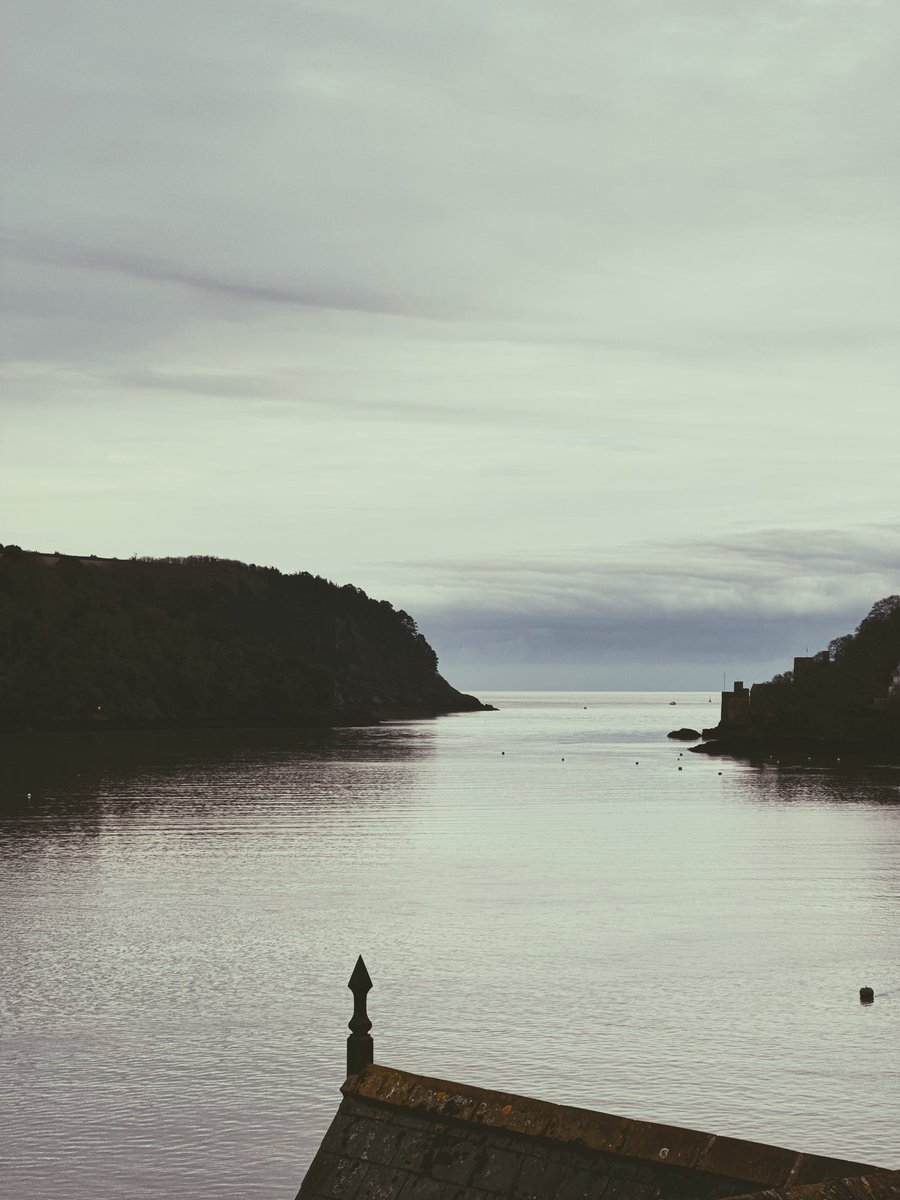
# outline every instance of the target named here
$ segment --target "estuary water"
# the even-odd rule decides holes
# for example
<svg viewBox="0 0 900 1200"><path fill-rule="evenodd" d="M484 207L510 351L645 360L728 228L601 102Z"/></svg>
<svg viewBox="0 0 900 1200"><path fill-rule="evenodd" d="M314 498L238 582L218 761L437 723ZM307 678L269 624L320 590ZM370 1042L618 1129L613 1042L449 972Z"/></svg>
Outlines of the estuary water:
<svg viewBox="0 0 900 1200"><path fill-rule="evenodd" d="M719 697L686 693L501 693L481 696L501 710L308 735L282 731L34 735L0 741L0 1158L0 1195L10 1199L292 1198L339 1101L351 998L345 983L362 952L375 985L368 1000L377 1061L423 1074L895 1167L900 1166L900 769L835 763L751 764L692 755L665 732L715 723ZM875 988L875 1004L859 1005L862 984Z"/></svg>

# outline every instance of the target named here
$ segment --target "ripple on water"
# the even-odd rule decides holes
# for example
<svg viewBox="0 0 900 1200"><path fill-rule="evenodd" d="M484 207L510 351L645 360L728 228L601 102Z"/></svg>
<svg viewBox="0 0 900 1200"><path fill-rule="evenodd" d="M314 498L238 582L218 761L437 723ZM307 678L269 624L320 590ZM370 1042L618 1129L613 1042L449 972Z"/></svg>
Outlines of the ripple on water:
<svg viewBox="0 0 900 1200"><path fill-rule="evenodd" d="M895 950L900 894L900 798L892 772L781 770L691 756L666 741L669 695L488 696L502 711L301 738L284 733L131 735L23 742L2 783L0 1005L5 1069L0 1078L8 1195L27 1200L53 1190L84 1198L291 1195L337 1105L349 1008L346 978L361 950L376 984L370 998L378 1059L409 1069L581 1105L900 1166L900 971ZM708 724L707 697L678 696L678 724ZM876 987L876 1004L861 1008L856 993L863 981Z"/></svg>

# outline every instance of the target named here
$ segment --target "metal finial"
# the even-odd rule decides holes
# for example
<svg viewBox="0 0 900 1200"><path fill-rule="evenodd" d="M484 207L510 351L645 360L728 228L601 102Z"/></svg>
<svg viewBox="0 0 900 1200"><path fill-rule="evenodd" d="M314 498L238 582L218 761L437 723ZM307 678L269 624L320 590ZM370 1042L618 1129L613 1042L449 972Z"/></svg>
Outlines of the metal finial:
<svg viewBox="0 0 900 1200"><path fill-rule="evenodd" d="M373 1040L369 1033L372 1026L366 1011L366 995L373 986L361 954L353 970L348 985L353 995L354 1003L354 1013L348 1024L352 1034L347 1038L347 1076L357 1074L365 1066L374 1061L374 1049Z"/></svg>

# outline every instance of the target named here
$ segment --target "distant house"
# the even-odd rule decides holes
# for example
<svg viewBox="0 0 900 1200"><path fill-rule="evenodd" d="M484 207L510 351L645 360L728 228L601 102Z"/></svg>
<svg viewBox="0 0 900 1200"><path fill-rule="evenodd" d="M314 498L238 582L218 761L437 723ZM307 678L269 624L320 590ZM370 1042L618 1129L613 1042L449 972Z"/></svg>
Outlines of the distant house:
<svg viewBox="0 0 900 1200"><path fill-rule="evenodd" d="M889 689L889 696L894 696L900 694L900 664L898 664L893 673Z"/></svg>
<svg viewBox="0 0 900 1200"><path fill-rule="evenodd" d="M348 1077L342 1087L343 1100L300 1187L297 1200L489 1200L493 1197L532 1200L720 1200L726 1197L754 1197L760 1200L900 1200L900 1171L884 1170L870 1165L592 1111L421 1076L374 1063L364 996L370 984L361 957L351 980L356 1003L348 1046Z"/></svg>

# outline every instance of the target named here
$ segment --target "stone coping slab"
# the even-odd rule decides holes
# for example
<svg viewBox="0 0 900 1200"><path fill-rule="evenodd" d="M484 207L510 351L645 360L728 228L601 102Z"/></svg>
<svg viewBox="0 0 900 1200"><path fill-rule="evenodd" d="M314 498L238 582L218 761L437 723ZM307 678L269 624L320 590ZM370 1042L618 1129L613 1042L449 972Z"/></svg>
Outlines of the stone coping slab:
<svg viewBox="0 0 900 1200"><path fill-rule="evenodd" d="M761 1191L886 1173L871 1164L803 1153L790 1149L573 1107L418 1075L372 1063L347 1079L340 1090L345 1095L437 1120L449 1120L485 1130L496 1129L620 1156L759 1184ZM823 1200L874 1200L868 1193L850 1192L832 1197L823 1191L815 1194Z"/></svg>
<svg viewBox="0 0 900 1200"><path fill-rule="evenodd" d="M816 1183L777 1189L769 1189L751 1194L753 1200L900 1200L900 1170L886 1170L843 1179L833 1179ZM750 1196L745 1196L733 1200L751 1200Z"/></svg>

